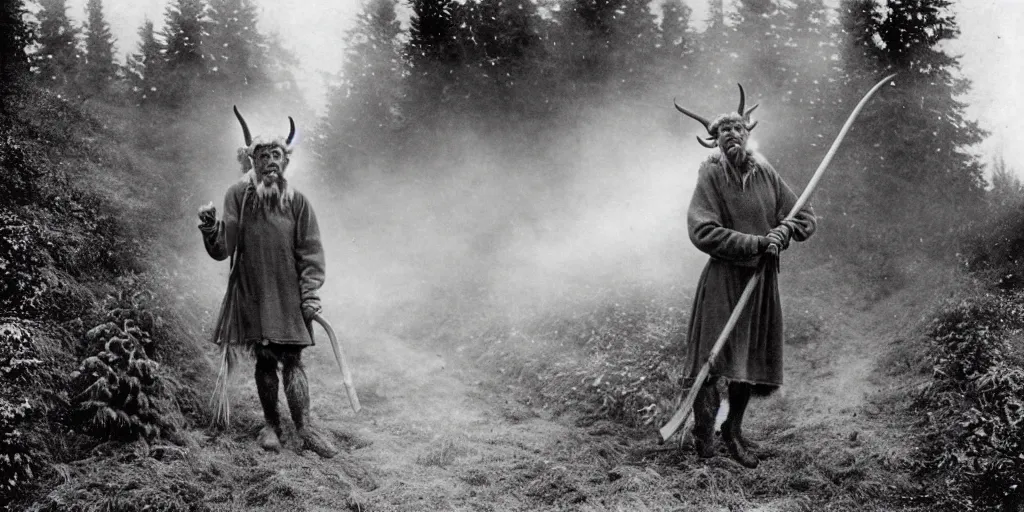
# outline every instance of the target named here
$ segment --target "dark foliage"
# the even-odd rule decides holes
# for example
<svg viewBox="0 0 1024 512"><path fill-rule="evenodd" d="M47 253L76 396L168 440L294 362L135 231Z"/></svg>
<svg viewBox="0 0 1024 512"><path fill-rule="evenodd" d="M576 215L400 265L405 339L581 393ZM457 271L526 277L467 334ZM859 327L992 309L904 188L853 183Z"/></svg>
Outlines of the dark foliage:
<svg viewBox="0 0 1024 512"><path fill-rule="evenodd" d="M34 25L27 21L24 0L8 0L0 3L0 100L16 88L22 77L28 73L30 60L26 50L35 40Z"/></svg>
<svg viewBox="0 0 1024 512"><path fill-rule="evenodd" d="M921 438L924 447L920 470L935 477L937 492L950 510L1018 510L1024 503L1024 401L1024 373L1011 345L1019 342L1024 331L1024 295L1018 293L1010 295L985 295L951 308L940 317L932 333L935 347L933 380L915 404L923 417Z"/></svg>

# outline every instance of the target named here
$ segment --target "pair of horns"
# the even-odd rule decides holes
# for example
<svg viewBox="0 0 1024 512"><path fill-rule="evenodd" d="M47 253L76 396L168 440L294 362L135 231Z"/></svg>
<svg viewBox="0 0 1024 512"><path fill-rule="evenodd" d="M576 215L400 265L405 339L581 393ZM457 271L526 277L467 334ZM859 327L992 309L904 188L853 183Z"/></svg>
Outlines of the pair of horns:
<svg viewBox="0 0 1024 512"><path fill-rule="evenodd" d="M252 137L246 122L238 110L237 106L233 106L233 110L242 128L245 143L248 148L252 143ZM290 146L294 137L296 131L294 121L290 115L289 118L290 130L285 144Z"/></svg>
<svg viewBox="0 0 1024 512"><path fill-rule="evenodd" d="M708 142L698 136L697 139L700 144L707 148L712 148L717 147L717 143L715 134L711 132L711 122L705 118L680 106L674 98L673 101L675 108L680 112L698 121L703 125L710 135L707 139ZM749 118L750 114L758 107L758 103L748 109L745 109L745 92L741 84L737 84L739 88L740 98L737 112L742 118L744 122L744 126L748 131L752 131L758 123L757 121L750 123Z"/></svg>

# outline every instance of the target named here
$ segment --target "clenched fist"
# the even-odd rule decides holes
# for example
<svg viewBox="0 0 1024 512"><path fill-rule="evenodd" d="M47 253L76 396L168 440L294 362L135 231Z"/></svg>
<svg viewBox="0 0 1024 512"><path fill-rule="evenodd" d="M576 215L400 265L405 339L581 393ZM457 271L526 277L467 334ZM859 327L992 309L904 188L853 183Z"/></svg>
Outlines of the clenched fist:
<svg viewBox="0 0 1024 512"><path fill-rule="evenodd" d="M199 208L198 216L200 220L200 229L211 229L215 224L217 211L215 206L211 202Z"/></svg>

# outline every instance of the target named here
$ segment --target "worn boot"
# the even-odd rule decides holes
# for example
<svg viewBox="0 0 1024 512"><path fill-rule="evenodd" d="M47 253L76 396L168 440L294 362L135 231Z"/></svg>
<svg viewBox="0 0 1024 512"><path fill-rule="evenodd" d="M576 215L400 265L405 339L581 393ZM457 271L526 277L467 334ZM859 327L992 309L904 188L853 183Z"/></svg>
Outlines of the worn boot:
<svg viewBox="0 0 1024 512"><path fill-rule="evenodd" d="M721 430L724 443L734 459L744 466L752 469L758 467L759 461L756 455L750 451L751 446L749 442L744 443L742 436L742 423L744 414L750 399L750 387L747 383L733 382L729 384L729 412L727 418L722 425Z"/></svg>
<svg viewBox="0 0 1024 512"><path fill-rule="evenodd" d="M705 384L699 389L693 406L694 426L692 431L694 438L694 448L699 458L710 458L715 455L714 442L714 423L719 401L717 390L713 384Z"/></svg>
<svg viewBox="0 0 1024 512"><path fill-rule="evenodd" d="M284 360L283 375L285 382L285 393L291 414L298 436L302 440L304 448L309 449L324 458L332 458L339 452L329 439L310 425L309 416L309 399L307 378L297 352L294 357L290 357Z"/></svg>
<svg viewBox="0 0 1024 512"><path fill-rule="evenodd" d="M277 362L275 358L261 357L258 353L256 365L255 378L257 391L264 414L265 424L258 437L259 444L264 450L278 452L281 448L280 435L281 437L280 419L278 409L278 387Z"/></svg>

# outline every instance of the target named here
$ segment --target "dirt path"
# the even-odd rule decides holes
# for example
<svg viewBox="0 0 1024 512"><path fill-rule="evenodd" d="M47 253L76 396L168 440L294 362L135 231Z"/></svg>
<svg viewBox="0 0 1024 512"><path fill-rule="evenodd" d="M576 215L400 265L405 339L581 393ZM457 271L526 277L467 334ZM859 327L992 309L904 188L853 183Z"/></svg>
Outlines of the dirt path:
<svg viewBox="0 0 1024 512"><path fill-rule="evenodd" d="M556 413L532 401L528 393L458 359L449 360L428 346L378 333L351 336L355 380L364 411L352 413L326 339L306 353L314 421L333 434L342 453L329 461L299 449L289 422L285 426L285 448L280 454L265 453L255 445L261 416L251 377L238 377L234 385L237 425L224 435L198 429L186 432L189 448L150 446L149 455L128 461L133 469L117 469L122 489L159 487L163 494L202 501L213 511L309 511L364 510L378 511L661 510L709 511L904 510L898 498L915 490L907 466L906 423L898 411L904 404L886 401L887 392L907 383L878 370L879 359L915 316L930 307L908 294L853 309L840 292L830 302L801 291L799 283L787 291L787 321L810 323L812 335L787 347L785 392L751 404L746 431L767 446L759 452L762 464L750 471L733 462L720 445L717 458L698 461L690 447L675 442L659 445L655 428L631 429L606 421L582 421L571 412ZM69 469L68 491L82 488L73 481L96 469L85 463ZM882 321L889 311L897 311L897 317Z"/></svg>
<svg viewBox="0 0 1024 512"><path fill-rule="evenodd" d="M892 461L899 426L880 422L870 399L885 384L872 370L880 339L855 329L860 319L843 316L828 324L818 340L788 353L788 386L782 395L753 404L749 430L770 445L758 470L746 471L723 455L709 461L696 461L690 448L657 444L655 435L601 422L580 428L572 417L555 416L539 406L531 406L523 392L435 353L387 336L360 337L354 356L356 382L364 409L358 416L352 413L325 342L307 353L315 419L334 434L343 452L331 461L298 450L288 431L285 452L267 455L255 447L255 429L234 439L208 443L216 461L231 467L217 476L224 493L208 493L213 510L379 510L383 511L454 510L508 511L519 510L807 510L813 502L807 495L836 494L836 510L860 510L859 498L885 492L892 476L877 468ZM254 416L259 409L249 381L236 385Z"/></svg>

